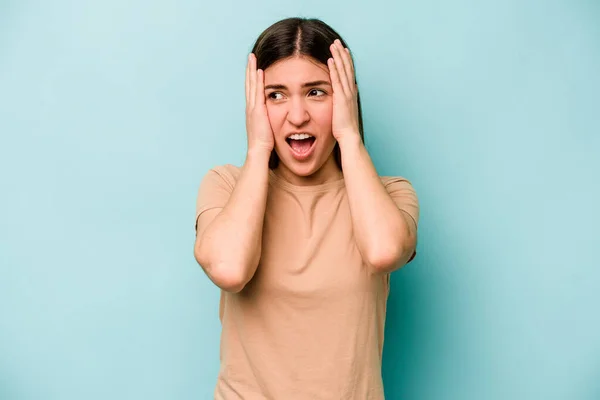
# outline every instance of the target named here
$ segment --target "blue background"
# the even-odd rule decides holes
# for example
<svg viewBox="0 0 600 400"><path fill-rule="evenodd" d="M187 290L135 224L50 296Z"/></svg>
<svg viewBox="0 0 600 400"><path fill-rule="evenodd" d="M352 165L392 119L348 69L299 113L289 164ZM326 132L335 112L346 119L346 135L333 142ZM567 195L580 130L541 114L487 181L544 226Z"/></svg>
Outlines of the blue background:
<svg viewBox="0 0 600 400"><path fill-rule="evenodd" d="M259 33L278 19L296 15L322 18L342 34L353 50L364 109L368 148L381 174L408 176L421 200L419 254L413 263L393 275L384 353L384 377L389 400L600 399L600 271L598 259L600 211L600 3L596 1L431 1L410 2L286 1L237 2L163 1L6 1L0 1L0 399L211 399L218 368L219 331L217 291L193 259L195 199L200 180L210 166L244 161L244 71L247 54Z"/></svg>

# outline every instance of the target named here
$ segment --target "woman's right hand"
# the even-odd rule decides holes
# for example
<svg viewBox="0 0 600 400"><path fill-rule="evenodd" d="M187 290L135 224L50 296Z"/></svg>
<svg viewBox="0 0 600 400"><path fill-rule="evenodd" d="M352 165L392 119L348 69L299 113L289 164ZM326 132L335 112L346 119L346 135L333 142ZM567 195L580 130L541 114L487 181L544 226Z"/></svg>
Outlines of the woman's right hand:
<svg viewBox="0 0 600 400"><path fill-rule="evenodd" d="M247 65L245 86L246 92L246 127L248 139L248 151L257 149L261 149L271 152L274 147L274 139L273 132L271 127L265 102L264 87L264 71L260 69L257 70L257 64L255 55L251 53L249 56Z"/></svg>

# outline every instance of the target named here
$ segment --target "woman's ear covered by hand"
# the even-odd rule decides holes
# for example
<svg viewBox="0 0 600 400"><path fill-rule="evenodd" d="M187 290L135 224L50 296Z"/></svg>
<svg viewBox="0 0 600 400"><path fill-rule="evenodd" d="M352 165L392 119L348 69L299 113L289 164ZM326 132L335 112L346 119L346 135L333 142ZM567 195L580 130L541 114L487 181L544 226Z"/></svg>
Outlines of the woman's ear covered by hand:
<svg viewBox="0 0 600 400"><path fill-rule="evenodd" d="M245 90L246 88L246 126L248 141L248 151L255 150L261 150L272 151L274 147L274 139L273 132L271 127L265 102L264 85L264 71L261 69L257 69L257 62L256 57L252 52L249 56L246 71Z"/></svg>
<svg viewBox="0 0 600 400"><path fill-rule="evenodd" d="M355 75L354 66L351 55L348 49L344 48L340 40L337 39L331 44L330 49L333 57L328 59L328 65L333 88L333 105L332 128L333 135L338 142L348 139L355 141L360 141L359 124L358 99L358 90L355 81Z"/></svg>

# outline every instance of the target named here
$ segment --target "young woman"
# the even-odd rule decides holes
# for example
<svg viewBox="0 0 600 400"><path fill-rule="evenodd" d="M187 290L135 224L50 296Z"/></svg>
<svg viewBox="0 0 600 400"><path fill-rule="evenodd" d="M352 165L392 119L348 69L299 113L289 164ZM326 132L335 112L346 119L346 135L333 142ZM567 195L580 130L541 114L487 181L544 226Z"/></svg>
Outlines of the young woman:
<svg viewBox="0 0 600 400"><path fill-rule="evenodd" d="M335 31L320 20L292 18L277 22L259 36L249 57L246 72L246 123L248 143L247 156L242 168L227 164L211 169L201 182L197 199L195 257L208 276L221 290L220 317L222 325L221 346L221 366L215 393L215 399L362 399L384 399L381 371L384 325L390 273L406 264L415 256L419 210L417 197L409 181L401 177L379 177L364 146L361 110L352 57L345 43Z"/></svg>

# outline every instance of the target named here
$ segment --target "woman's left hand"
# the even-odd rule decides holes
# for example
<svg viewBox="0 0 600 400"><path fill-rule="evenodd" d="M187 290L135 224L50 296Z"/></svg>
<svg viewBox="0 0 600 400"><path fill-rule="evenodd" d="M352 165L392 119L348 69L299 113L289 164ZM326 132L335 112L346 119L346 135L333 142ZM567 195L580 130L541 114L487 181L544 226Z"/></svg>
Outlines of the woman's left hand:
<svg viewBox="0 0 600 400"><path fill-rule="evenodd" d="M332 132L334 137L338 142L350 139L360 139L358 113L357 86L355 82L355 74L352 59L349 50L342 45L337 38L330 47L333 58L328 58L328 64L333 90L333 103Z"/></svg>

